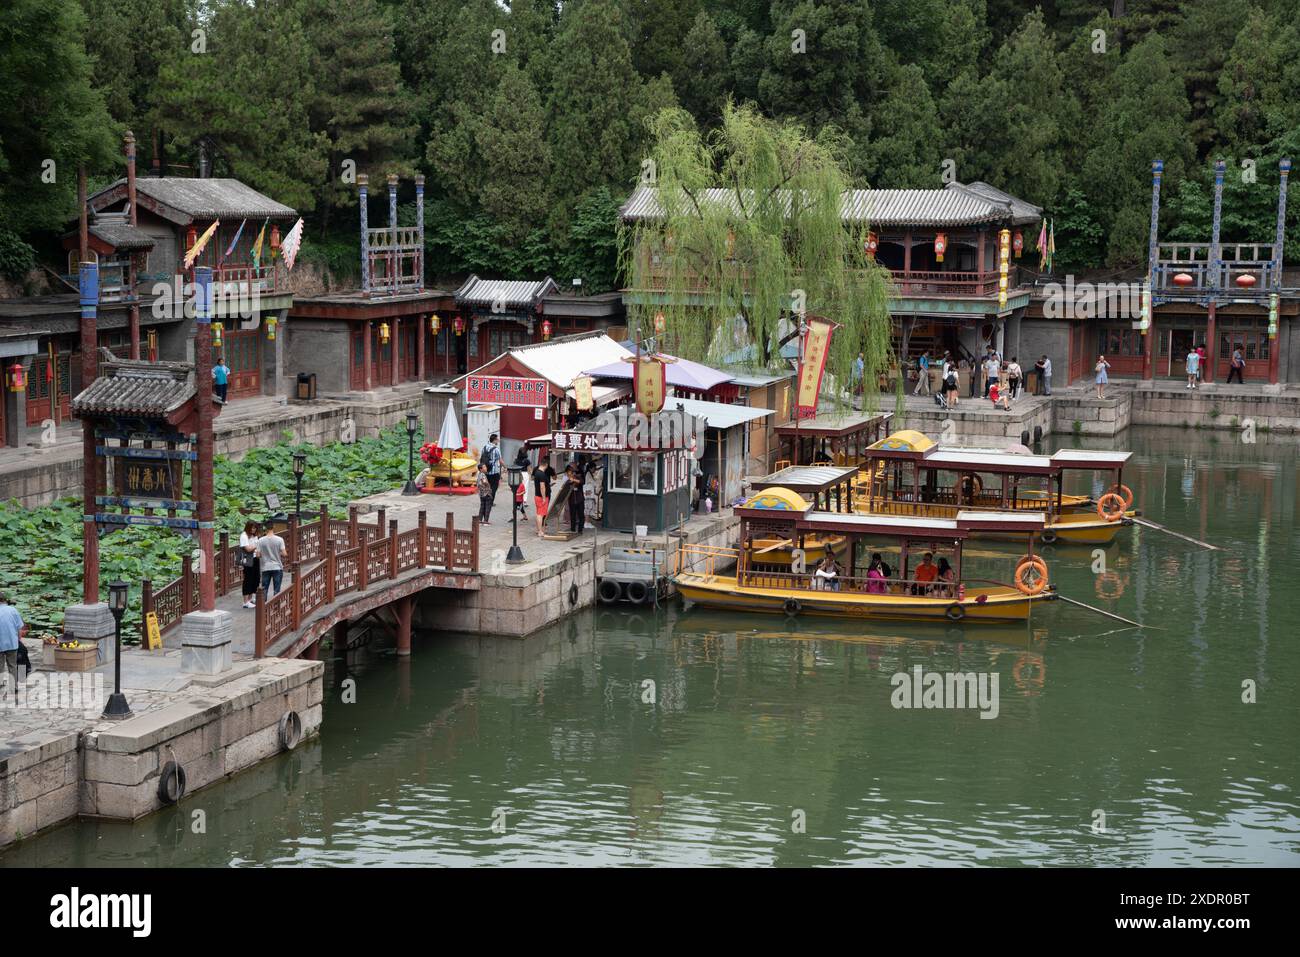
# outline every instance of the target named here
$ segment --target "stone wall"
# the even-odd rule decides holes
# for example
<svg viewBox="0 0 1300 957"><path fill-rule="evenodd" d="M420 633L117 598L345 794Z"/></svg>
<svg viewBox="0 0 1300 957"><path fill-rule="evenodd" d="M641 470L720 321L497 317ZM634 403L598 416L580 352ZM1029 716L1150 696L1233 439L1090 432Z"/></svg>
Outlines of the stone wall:
<svg viewBox="0 0 1300 957"><path fill-rule="evenodd" d="M1231 430L1241 428L1248 420L1254 422L1256 427L1271 431L1290 432L1300 431L1300 394L1232 394L1216 391L1212 385L1194 391L1176 387L1154 388L1140 388L1133 393L1132 424L1192 427Z"/></svg>
<svg viewBox="0 0 1300 957"><path fill-rule="evenodd" d="M300 715L303 740L318 733L322 719L323 663L303 660L262 659L251 673L209 688L194 687L176 702L117 723L92 718L88 730L67 732L0 760L0 847L78 816L131 821L164 807L159 795L160 774L168 762L178 762L186 773L186 796L283 751L278 734L280 718L291 709Z"/></svg>
<svg viewBox="0 0 1300 957"><path fill-rule="evenodd" d="M524 573L504 569L483 572L480 591L453 593L435 590L425 592L416 611L415 626L420 629L525 637L575 611L596 604L595 581L602 572L611 546L631 544L626 535L601 534L594 563L591 536L576 540L572 554ZM688 543L733 547L738 519L728 513L716 517L701 528L689 531L685 539ZM653 536L642 543L645 547L663 548L663 536ZM576 586L576 594L570 602L570 586ZM670 558L676 540L670 539Z"/></svg>
<svg viewBox="0 0 1300 957"><path fill-rule="evenodd" d="M1112 390L1112 398L1100 400L1090 395L1075 393L1053 395L1054 431L1058 433L1097 436L1113 436L1128 427L1132 420L1134 404L1134 393L1128 390Z"/></svg>

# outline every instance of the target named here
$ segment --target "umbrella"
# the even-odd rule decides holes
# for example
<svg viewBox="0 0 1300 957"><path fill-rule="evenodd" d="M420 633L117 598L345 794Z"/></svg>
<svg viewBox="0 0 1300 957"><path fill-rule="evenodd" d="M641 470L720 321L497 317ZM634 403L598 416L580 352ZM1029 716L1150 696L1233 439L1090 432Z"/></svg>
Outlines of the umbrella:
<svg viewBox="0 0 1300 957"><path fill-rule="evenodd" d="M459 451L462 447L463 442L454 408L454 403L449 402L438 440L439 447L450 452Z"/></svg>

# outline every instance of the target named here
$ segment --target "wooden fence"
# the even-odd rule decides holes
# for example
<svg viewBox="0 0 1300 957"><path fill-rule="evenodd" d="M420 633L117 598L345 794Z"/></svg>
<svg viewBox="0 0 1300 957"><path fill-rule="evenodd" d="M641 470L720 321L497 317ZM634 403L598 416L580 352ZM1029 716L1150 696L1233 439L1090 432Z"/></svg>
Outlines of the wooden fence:
<svg viewBox="0 0 1300 957"><path fill-rule="evenodd" d="M479 559L479 522L474 518L470 529L456 529L453 512L447 512L445 527L429 526L425 511L418 512L418 527L398 533L396 520L386 521L385 509L378 510L375 524L361 522L355 508L350 509L348 520L331 519L325 506L321 508L318 519L305 525L292 518L283 534L286 545L286 568L292 575L291 583L268 601L261 592L256 607L256 655L263 656L266 647L280 636L299 627L305 616L351 591L364 591L372 584L400 576L415 568L440 568L449 571L477 571ZM143 613L155 612L163 634L178 625L184 615L199 608L199 575L188 556L183 559L181 576L154 592L150 579L143 580ZM230 545L228 533L222 533L215 551L215 593L218 598L242 586L243 569L239 562L239 545Z"/></svg>

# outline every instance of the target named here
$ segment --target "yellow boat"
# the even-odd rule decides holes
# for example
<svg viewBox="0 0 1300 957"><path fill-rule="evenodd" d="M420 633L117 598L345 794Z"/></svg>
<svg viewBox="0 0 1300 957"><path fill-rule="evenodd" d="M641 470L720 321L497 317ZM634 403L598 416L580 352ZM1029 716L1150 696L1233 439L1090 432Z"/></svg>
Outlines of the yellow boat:
<svg viewBox="0 0 1300 957"><path fill-rule="evenodd" d="M1132 453L1067 449L1048 456L1013 453L1001 450L939 446L919 431L903 430L876 443L868 450L866 464L855 482L854 508L857 512L947 519L966 509L1046 512L1046 522L1040 539L1045 543L1059 542L1096 545L1110 543L1135 517L1132 492L1122 484L1122 468ZM1063 493L1063 474L1072 470L1112 472L1115 480L1111 490L1094 503L1090 497ZM1005 537L1001 532L985 532L984 536Z"/></svg>
<svg viewBox="0 0 1300 957"><path fill-rule="evenodd" d="M962 511L951 520L816 510L794 490L768 486L734 510L740 519L740 548L684 544L679 551L674 581L684 600L712 608L779 614L894 620L1007 622L1027 619L1033 602L1055 599L1055 589L1048 583L1046 562L1033 554L1033 539L1044 527L1043 513ZM1026 537L1030 552L1016 564L1013 583L961 579L962 544L973 535L988 530ZM848 561L847 575L794 560L789 571L772 571L755 558L756 543L773 534L797 543L813 537L844 536ZM870 569L859 575L854 567L859 543L878 549L886 541L900 548L899 576L887 579ZM917 552L944 552L943 563L951 556L951 578L938 578L935 565L925 560L913 566Z"/></svg>

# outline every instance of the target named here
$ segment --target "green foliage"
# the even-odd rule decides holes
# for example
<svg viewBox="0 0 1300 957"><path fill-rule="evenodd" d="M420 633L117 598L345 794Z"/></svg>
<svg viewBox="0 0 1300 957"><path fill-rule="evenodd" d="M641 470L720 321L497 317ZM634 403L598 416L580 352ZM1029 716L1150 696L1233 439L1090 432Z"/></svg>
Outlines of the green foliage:
<svg viewBox="0 0 1300 957"><path fill-rule="evenodd" d="M844 229L840 205L849 180L844 170L844 140L829 128L812 138L799 123L768 121L751 108L727 105L720 130L705 137L683 109L667 109L655 117L652 156L663 219L637 223L623 235L623 263L632 289L663 288L663 304L630 306L630 321L649 329L653 310L665 313L669 352L714 363L739 351L750 355L759 367L772 365L797 313L824 316L839 324L831 344L827 370L841 382L848 382L853 358L864 353L869 389L889 356L888 274L863 253L865 229ZM724 188L726 200L706 201L704 189Z"/></svg>
<svg viewBox="0 0 1300 957"><path fill-rule="evenodd" d="M245 520L265 517L264 494L276 491L287 510L294 506L292 455L296 450L308 453L303 493L304 511L329 503L336 517L345 517L347 501L397 487L406 479L407 437L404 426L394 426L378 438L362 439L348 446L338 443L322 447L281 443L272 447L254 450L237 463L218 456L215 463L214 502L219 532L226 531L236 540ZM55 630L62 624L64 608L81 600L82 525L80 500L68 498L42 508L26 509L13 502L0 504L0 553L7 557L0 569L0 589L9 595L36 633ZM140 580L150 578L158 589L179 575L183 556L192 552L196 543L176 533L160 529L123 528L100 541L101 586L106 599L108 582L119 579L131 582L133 606L123 626L132 636L138 633Z"/></svg>

